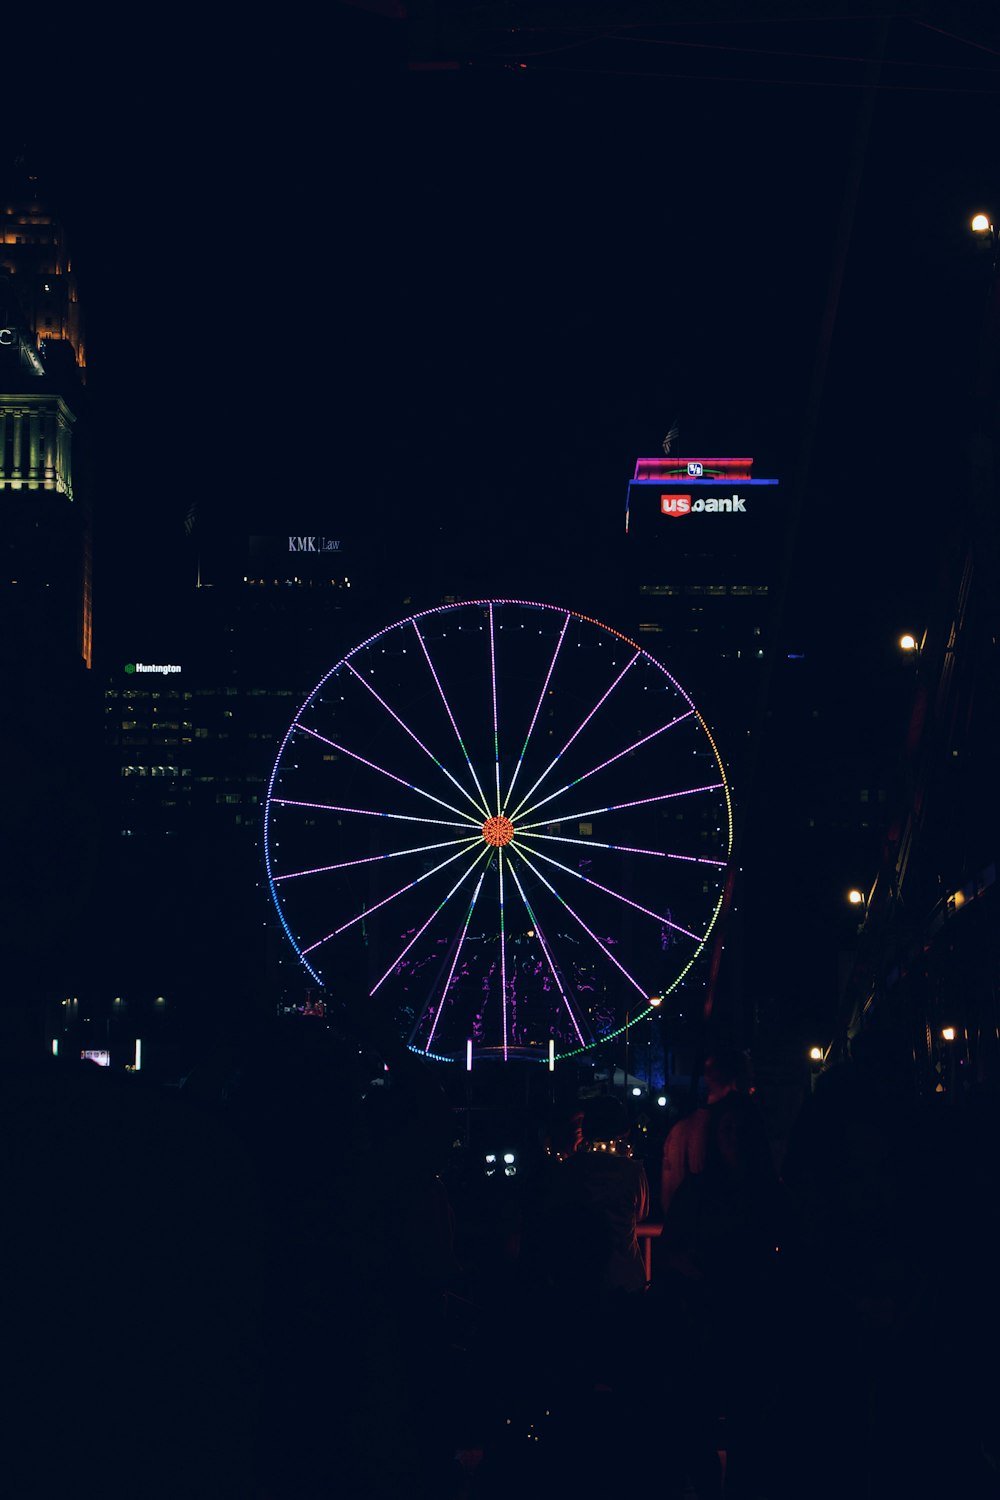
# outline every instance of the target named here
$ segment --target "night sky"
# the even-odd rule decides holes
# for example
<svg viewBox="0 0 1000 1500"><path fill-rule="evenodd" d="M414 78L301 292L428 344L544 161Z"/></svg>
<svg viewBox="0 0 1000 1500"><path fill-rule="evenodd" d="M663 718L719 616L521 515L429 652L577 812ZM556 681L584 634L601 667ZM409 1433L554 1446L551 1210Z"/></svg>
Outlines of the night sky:
<svg viewBox="0 0 1000 1500"><path fill-rule="evenodd" d="M99 482L97 660L113 660L140 616L170 607L192 497L205 535L223 539L282 527L293 502L333 521L357 513L361 550L387 528L406 556L445 549L458 580L485 549L552 581L551 599L572 606L573 577L600 566L604 544L619 531L627 481L637 454L654 454L676 420L680 453L753 454L757 470L795 486L802 517L781 644L824 661L823 697L882 748L902 737L900 694L885 690L895 628L922 624L963 470L971 378L988 289L988 265L966 229L973 209L995 206L1000 29L987 6L904 20L828 19L760 20L720 4L691 22L682 6L567 7L565 30L531 4L440 8L423 24L341 4L320 18L294 6L207 20L192 8L14 23L25 56L47 54L45 68L23 70L7 130L66 212L89 325L89 384L104 450L131 455ZM323 458L294 475L269 438L316 402L327 412ZM825 313L836 313L822 387L815 383ZM868 119L864 79L877 83Z"/></svg>
<svg viewBox="0 0 1000 1500"><path fill-rule="evenodd" d="M118 433L134 434L143 460L106 498L106 562L113 589L137 554L130 528L168 545L192 498L172 463L178 441L206 523L228 530L303 484L276 455L282 421L275 395L326 405L330 448L311 473L335 506L365 490L425 541L441 527L458 565L484 542L582 556L619 524L625 483L636 453L656 452L670 423L680 422L679 452L748 452L788 484L802 470L803 424L833 272L844 271L818 426L805 473L800 577L847 563L901 589L927 546L927 487L956 467L965 381L986 289L986 267L966 231L969 212L995 188L995 97L1000 57L973 14L965 44L922 21L681 22L684 11L637 9L628 24L555 31L525 8L508 44L489 10L441 7L431 46L412 25L342 5L320 24L291 9L266 28L200 22L176 9L158 36L95 20L50 25L49 45L76 59L73 88L43 87L15 126L44 180L66 201L88 311L91 390ZM870 128L864 128L863 57L885 52ZM407 58L428 54L459 69L407 69Z"/></svg>

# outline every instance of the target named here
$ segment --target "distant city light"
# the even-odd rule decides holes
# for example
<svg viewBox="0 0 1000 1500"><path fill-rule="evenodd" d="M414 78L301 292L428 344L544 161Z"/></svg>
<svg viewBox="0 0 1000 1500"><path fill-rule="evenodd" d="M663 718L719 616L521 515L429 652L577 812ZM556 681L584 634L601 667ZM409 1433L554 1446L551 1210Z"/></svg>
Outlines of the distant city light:
<svg viewBox="0 0 1000 1500"><path fill-rule="evenodd" d="M665 1095L662 1094L657 1097L657 1105L662 1108L667 1107L668 1100Z"/></svg>
<svg viewBox="0 0 1000 1500"><path fill-rule="evenodd" d="M941 1034L942 1039L946 1041L954 1041L956 1036L956 1031L954 1027L949 1026L942 1029Z"/></svg>
<svg viewBox="0 0 1000 1500"><path fill-rule="evenodd" d="M631 1092L634 1097L640 1097L642 1092L642 1088L638 1086L634 1086Z"/></svg>

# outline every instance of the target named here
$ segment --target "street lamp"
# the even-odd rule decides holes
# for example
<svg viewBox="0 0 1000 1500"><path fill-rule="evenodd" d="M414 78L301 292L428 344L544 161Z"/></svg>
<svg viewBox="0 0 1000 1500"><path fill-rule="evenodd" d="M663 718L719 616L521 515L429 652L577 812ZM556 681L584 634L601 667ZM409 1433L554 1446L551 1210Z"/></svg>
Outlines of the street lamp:
<svg viewBox="0 0 1000 1500"><path fill-rule="evenodd" d="M862 891L856 888L851 888L847 893L847 900L854 907L866 905L866 899Z"/></svg>
<svg viewBox="0 0 1000 1500"><path fill-rule="evenodd" d="M898 643L901 650L908 653L914 653L919 652L919 644L915 636L910 633L904 633L900 638Z"/></svg>
<svg viewBox="0 0 1000 1500"><path fill-rule="evenodd" d="M990 214L980 211L973 216L970 222L970 226L977 239L984 243L989 244L992 251L993 269L996 270L998 259L998 229Z"/></svg>

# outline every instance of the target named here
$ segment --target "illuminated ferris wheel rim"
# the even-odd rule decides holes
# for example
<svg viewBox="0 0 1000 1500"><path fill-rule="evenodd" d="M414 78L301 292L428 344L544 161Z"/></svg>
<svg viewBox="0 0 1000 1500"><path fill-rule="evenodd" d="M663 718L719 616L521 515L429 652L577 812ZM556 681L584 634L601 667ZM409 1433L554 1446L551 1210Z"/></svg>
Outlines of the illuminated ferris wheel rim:
<svg viewBox="0 0 1000 1500"><path fill-rule="evenodd" d="M535 830L559 822L594 816L601 813L708 791L720 791L723 797L726 823L723 859L711 859L615 844L605 844L589 839L555 838L559 843L576 843L628 853L658 854L667 859L676 859L725 869L731 856L733 831L731 799L724 766L712 734L692 699L666 667L629 636L596 618L566 607L526 599L501 597L455 601L425 609L386 625L356 645L326 672L301 704L281 742L268 783L264 807L264 846L265 862L272 899L287 937L302 965L316 984L325 989L327 984L306 955L364 917L364 912L325 937L304 947L291 931L275 887L284 881L295 878L294 874L276 874L272 866L269 824L272 806L290 806L360 813L377 818L443 825L442 818L423 818L347 807L339 808L335 804L303 802L275 797L275 785L286 749L295 734L300 732L331 745L337 750L449 809L469 822L470 832L465 839L445 841L463 844L458 853L451 856L379 904L384 905L479 845L476 857L418 933L418 938L444 905L480 864L484 855L491 855L479 876L469 910L470 919L487 871L497 861L499 879L501 928L500 941L501 965L504 957L503 916L504 850L515 851L536 879L551 892L584 928L612 962L639 992L644 990L559 894L525 852L523 843L515 843L516 838L542 838ZM517 821L520 814L522 819L570 788L564 787L526 808L525 804L555 765L563 752L559 753L516 806L511 808L510 800L562 643L571 620L593 627L614 637L632 649L635 654L606 690L563 748L565 750L595 714L625 675L641 658L664 676L687 706L687 711L576 779L575 784L687 718L693 718L700 727L711 750L719 776L718 782L677 792L565 814L557 820L543 819L532 824ZM318 734L302 723L303 716L314 703L325 686L346 667L471 802L476 803L478 816L474 818L463 809L455 808L343 746ZM419 622L470 610L487 611L490 635L494 729L496 811L492 809L469 757L420 629ZM523 747L505 797L501 794L497 714L496 658L494 640L494 609L513 607L540 611L562 617L563 625ZM353 659L386 637L411 625L414 629L479 795L476 799L455 778L351 664ZM532 856L613 896L651 917L656 917L695 943L695 950L669 984L659 987L653 995L645 994L645 1005L634 1013L628 1013L625 1023L603 1034L600 1039L604 1043L646 1017L682 982L703 950L715 926L724 898L724 883L702 933L698 934L680 926L598 882L593 881L546 855L536 847L530 847ZM557 1054L561 1058L577 1055L596 1044L597 1038L585 1043L550 956L546 950L550 969L575 1026L580 1045ZM478 1055L520 1056L531 1050L507 1043L505 1011L503 1046L479 1048ZM532 908L508 858L508 864L529 919L537 926ZM353 860L343 863L295 873L309 875L371 862L367 860ZM455 1060L430 1050L431 1042L425 1047L414 1047L410 1049L421 1055L444 1061ZM458 958L457 952L431 1033L432 1040ZM373 996L409 948L409 943L371 991ZM402 853L418 853L447 846L430 844ZM539 928L538 937L544 951L545 945ZM393 855L379 855L376 859L388 859ZM502 981L506 995L506 974ZM474 823L476 827L475 835L470 831ZM536 1055L538 1062L547 1060Z"/></svg>

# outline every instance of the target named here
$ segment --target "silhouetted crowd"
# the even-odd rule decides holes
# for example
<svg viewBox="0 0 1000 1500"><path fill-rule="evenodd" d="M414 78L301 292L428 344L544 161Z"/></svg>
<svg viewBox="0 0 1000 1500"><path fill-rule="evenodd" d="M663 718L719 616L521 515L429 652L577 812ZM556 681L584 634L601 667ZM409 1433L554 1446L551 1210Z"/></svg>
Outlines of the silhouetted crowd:
<svg viewBox="0 0 1000 1500"><path fill-rule="evenodd" d="M60 1495L221 1500L487 1500L642 1491L670 1500L944 1494L974 1500L999 1493L996 1113L992 1100L920 1101L892 1052L868 1036L805 1097L787 1140L776 1140L742 1058L718 1046L705 1059L696 1107L631 1115L611 1094L548 1101L488 1124L447 1094L441 1077L359 1015L335 1030L311 1017L273 1026L205 1058L177 1091L86 1064L4 1058L0 1097L4 1195L3 1494L22 1500Z"/></svg>

